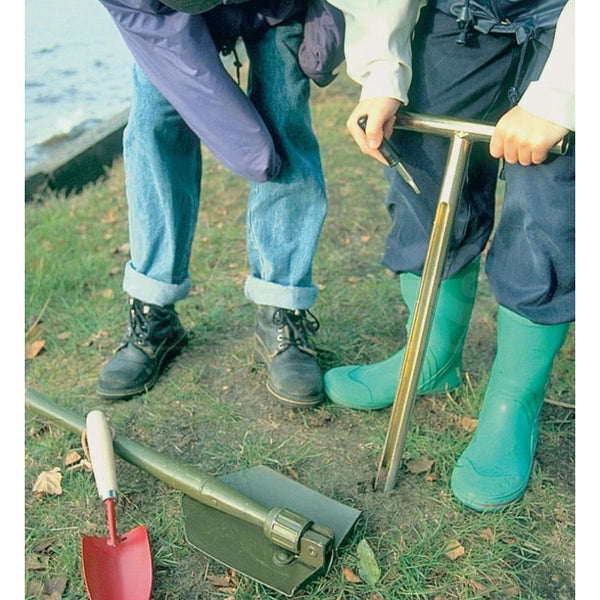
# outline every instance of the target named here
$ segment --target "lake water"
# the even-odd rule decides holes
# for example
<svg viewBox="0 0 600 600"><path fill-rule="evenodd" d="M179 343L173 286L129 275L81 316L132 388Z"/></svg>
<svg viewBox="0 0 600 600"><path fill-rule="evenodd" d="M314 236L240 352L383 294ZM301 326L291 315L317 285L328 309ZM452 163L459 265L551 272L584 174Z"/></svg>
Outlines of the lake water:
<svg viewBox="0 0 600 600"><path fill-rule="evenodd" d="M131 98L131 74L132 58L108 12L98 0L25 0L25 167L30 167L46 156L59 145L110 118L129 106Z"/></svg>

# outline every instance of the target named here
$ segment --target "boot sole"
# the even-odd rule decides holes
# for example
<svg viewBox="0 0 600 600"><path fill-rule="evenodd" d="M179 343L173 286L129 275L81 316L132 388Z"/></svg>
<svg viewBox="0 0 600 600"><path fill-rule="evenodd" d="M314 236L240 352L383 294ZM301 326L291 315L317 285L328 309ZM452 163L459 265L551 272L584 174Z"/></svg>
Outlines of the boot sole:
<svg viewBox="0 0 600 600"><path fill-rule="evenodd" d="M167 367L181 352L187 343L187 331L183 336L172 346L166 351L159 362L156 370L150 379L141 386L124 390L113 391L103 390L99 387L96 388L96 395L103 400L128 400L138 395L148 392L153 388L164 371Z"/></svg>
<svg viewBox="0 0 600 600"><path fill-rule="evenodd" d="M313 396L307 397L295 397L285 396L275 391L267 381L266 387L270 394L274 396L280 403L298 408L309 408L314 407L320 404L324 401L325 397L324 393L317 397Z"/></svg>

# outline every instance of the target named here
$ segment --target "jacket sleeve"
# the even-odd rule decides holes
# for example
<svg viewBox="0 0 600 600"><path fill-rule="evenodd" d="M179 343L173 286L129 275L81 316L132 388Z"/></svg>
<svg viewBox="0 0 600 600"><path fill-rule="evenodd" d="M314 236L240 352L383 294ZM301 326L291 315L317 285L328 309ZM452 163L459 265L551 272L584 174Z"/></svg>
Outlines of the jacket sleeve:
<svg viewBox="0 0 600 600"><path fill-rule="evenodd" d="M558 20L552 49L539 79L530 84L519 102L519 106L531 113L574 131L575 127L574 55L575 49L574 33L575 23L575 0L569 0L565 6Z"/></svg>
<svg viewBox="0 0 600 600"><path fill-rule="evenodd" d="M398 99L404 104L408 102L407 95L412 76L411 36L418 16L419 0L330 0L330 3L344 12L346 26L345 43L344 48L348 75L362 86L361 99L377 97L389 97Z"/></svg>
<svg viewBox="0 0 600 600"><path fill-rule="evenodd" d="M264 122L246 95L228 74L222 63L202 15L191 15L170 10L156 0L99 0L109 12L137 63L157 88L173 106L193 131L224 166L241 177L260 182L276 176L281 166L281 160L275 150L272 138Z"/></svg>

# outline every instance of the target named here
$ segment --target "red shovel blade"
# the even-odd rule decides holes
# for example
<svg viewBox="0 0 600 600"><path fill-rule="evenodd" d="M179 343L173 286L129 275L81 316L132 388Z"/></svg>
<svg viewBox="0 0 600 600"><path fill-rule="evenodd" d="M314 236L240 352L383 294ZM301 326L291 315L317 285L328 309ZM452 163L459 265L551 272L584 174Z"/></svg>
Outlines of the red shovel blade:
<svg viewBox="0 0 600 600"><path fill-rule="evenodd" d="M82 558L84 578L88 593L91 600L149 600L151 592L153 576L152 569L152 560L147 529L141 525L119 537L116 544L108 538L87 536L82 536Z"/></svg>

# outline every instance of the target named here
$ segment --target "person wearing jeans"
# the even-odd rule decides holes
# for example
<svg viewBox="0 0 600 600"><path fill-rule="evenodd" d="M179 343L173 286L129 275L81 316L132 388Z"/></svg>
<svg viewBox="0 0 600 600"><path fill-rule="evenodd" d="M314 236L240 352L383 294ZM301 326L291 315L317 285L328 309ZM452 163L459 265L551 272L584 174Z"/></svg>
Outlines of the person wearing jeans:
<svg viewBox="0 0 600 600"><path fill-rule="evenodd" d="M312 130L308 103L310 82L298 63L298 51L303 39L303 22L293 17L243 36L250 64L247 96L272 140L279 162L273 174L274 159L268 157L265 176L243 147L254 143L261 130L250 127L251 135L230 137L229 145L242 148L243 156L230 159L242 163L242 168L260 171L251 181L247 207L247 246L250 274L245 283L245 296L257 306L255 337L257 351L268 366L267 388L278 400L297 407L315 406L324 398L322 375L308 340L320 325L309 309L315 305L318 291L312 280L313 258L327 209L325 186L317 140ZM99 396L108 399L126 399L152 388L163 370L185 345L186 335L175 310L175 304L188 296L192 285L189 274L190 253L200 207L201 156L199 136L183 116L186 107L174 108L182 93L167 99L147 74L151 74L159 85L164 81L154 73L154 64L141 69L148 57L137 52L140 59L134 68L134 98L124 137L124 157L128 205L131 260L126 265L122 289L129 295L129 324L120 347L101 372L96 389ZM171 1L164 4L194 12L194 2ZM197 106L193 117L203 122L210 119L210 114L203 115L203 106ZM171 94L176 86L162 85L165 94ZM224 100L222 112L229 110ZM166 16L180 17L171 11Z"/></svg>
<svg viewBox="0 0 600 600"><path fill-rule="evenodd" d="M498 510L523 496L529 480L537 441L539 416L554 359L575 317L574 219L575 137L566 156L548 156L548 150L574 129L574 0L507 1L432 0L422 7L418 0L373 0L367 7L351 0L331 0L346 16L346 64L350 76L362 85L361 97L346 124L362 152L386 164L378 149L384 137L391 137L396 111L405 104L411 112L496 122L489 146L474 144L451 236L417 393L433 394L457 387L461 383L462 353L477 289L481 256L491 238L485 261L487 278L499 304L496 353L474 437L453 469L451 485L456 498L475 510ZM385 245L383 263L399 276L401 293L409 311L408 327L412 321L448 149L448 140L439 136L399 132L391 139L421 192L419 196L393 169L385 168L390 184L386 203L393 225ZM325 392L335 404L359 410L377 410L392 405L405 352L403 348L378 364L337 366L325 374ZM500 217L493 235L498 159L502 159L505 190ZM356 122L367 115L365 131Z"/></svg>

